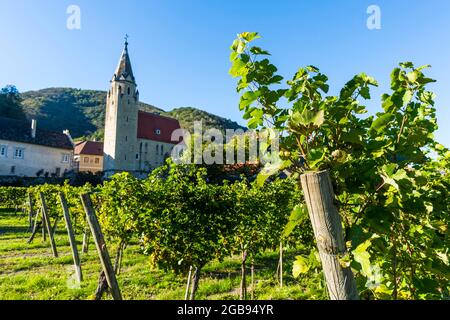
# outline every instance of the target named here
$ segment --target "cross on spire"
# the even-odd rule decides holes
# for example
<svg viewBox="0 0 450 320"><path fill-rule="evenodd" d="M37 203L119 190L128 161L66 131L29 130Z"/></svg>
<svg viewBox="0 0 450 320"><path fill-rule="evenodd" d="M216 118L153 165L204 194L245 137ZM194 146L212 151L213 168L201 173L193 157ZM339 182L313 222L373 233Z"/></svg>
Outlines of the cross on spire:
<svg viewBox="0 0 450 320"><path fill-rule="evenodd" d="M132 81L134 82L135 80L134 78L130 60L128 50L128 39L129 37L127 33L124 38L125 42L125 46L123 50L115 73L115 77L119 78L119 80L122 76L125 80L126 79L130 76Z"/></svg>

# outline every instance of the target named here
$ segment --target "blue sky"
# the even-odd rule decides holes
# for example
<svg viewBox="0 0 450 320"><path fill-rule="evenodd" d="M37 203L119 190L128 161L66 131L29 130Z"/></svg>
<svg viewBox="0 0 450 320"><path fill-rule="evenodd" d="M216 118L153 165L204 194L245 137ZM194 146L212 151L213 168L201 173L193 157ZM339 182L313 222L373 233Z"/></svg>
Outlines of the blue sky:
<svg viewBox="0 0 450 320"><path fill-rule="evenodd" d="M272 53L272 60L284 77L289 79L299 67L313 64L330 77L331 93L336 93L354 75L363 71L375 77L381 84L373 93L374 100L367 105L372 113L380 109L379 96L389 90L389 73L401 61L412 61L417 65L430 64L434 67L427 74L439 81L429 87L437 93L437 108L440 128L436 137L450 148L450 0L410 1L398 0L286 1L152 0L133 1L79 0L0 0L0 28L2 32L0 56L0 86L15 84L21 92L49 87L69 87L106 90L117 63L123 44L123 37L127 32L130 36L130 53L142 100L167 110L177 107L192 106L223 116L244 124L237 106L238 96L235 91L235 80L228 75L229 63L229 47L236 34L245 31L259 31L263 38L257 44ZM370 30L366 28L367 6L377 4L381 10L381 30ZM81 8L81 30L66 29L67 8L72 3Z"/></svg>

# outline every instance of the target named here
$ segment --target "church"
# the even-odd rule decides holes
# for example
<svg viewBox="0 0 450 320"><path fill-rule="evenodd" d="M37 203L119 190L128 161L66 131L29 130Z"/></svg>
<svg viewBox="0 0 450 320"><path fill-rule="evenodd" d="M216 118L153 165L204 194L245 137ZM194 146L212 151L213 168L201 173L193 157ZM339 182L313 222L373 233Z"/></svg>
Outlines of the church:
<svg viewBox="0 0 450 320"><path fill-rule="evenodd" d="M148 172L159 166L163 165L166 158L170 156L172 149L180 141L171 141L172 133L181 127L178 120L160 115L139 110L139 93L134 75L128 50L128 41L125 40L124 48L115 72L112 78L110 88L107 94L103 154L103 170L106 177L118 172L126 171L138 174Z"/></svg>

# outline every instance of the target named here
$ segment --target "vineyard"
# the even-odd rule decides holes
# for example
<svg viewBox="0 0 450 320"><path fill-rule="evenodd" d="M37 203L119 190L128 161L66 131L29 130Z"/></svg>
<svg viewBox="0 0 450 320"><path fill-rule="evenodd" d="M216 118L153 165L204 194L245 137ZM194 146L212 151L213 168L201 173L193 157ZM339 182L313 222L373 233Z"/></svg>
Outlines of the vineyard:
<svg viewBox="0 0 450 320"><path fill-rule="evenodd" d="M324 284L318 268L311 270L311 283L315 283L313 290L295 285L306 280L292 277L292 263L299 252L309 255L312 248L301 243L311 243L311 231L305 219L299 231L285 230L299 194L295 181L290 179L278 180L262 186L244 180L220 185L208 184L206 180L206 170L192 166L175 166L169 162L144 180L139 180L126 173L116 175L103 185L95 188L88 185L81 187L46 185L27 188L0 187L0 196L2 203L2 245L0 249L2 260L0 283L9 291L0 293L5 298L14 297L14 290L7 285L16 281L14 274L24 272L20 279L42 268L61 266L61 270L57 276L61 281L62 298L102 298L102 272L80 195L89 194L119 283L124 286L124 297L147 299L151 297L178 299L195 299L198 290L200 298L290 298L293 291L298 298L325 298ZM66 204L78 258L75 267L70 267L74 262L67 233L61 196ZM124 281L131 281L133 291L139 290L134 283L151 281L142 293L128 292ZM42 273L39 277L43 283L58 282ZM158 291L156 283L160 278L169 286ZM280 264L279 246L283 246L285 265ZM14 227L3 225L14 221L18 225ZM20 292L23 288L17 287L18 297L25 298ZM284 276L280 279L280 269L284 267ZM36 298L49 298L45 294L41 297L38 292ZM67 282L71 283L72 290L67 288Z"/></svg>
<svg viewBox="0 0 450 320"><path fill-rule="evenodd" d="M279 159L263 167L255 180L244 177L231 181L217 181L208 176L208 170L202 165L176 164L169 160L145 179L138 179L127 173L117 174L97 187L86 185L81 187L46 185L24 188L0 188L0 288L0 298L145 299L448 299L450 290L449 233L450 209L450 151L434 139L433 133L437 128L433 93L426 88L435 81L425 76L427 66L416 68L411 62L401 63L391 74L391 92L382 95L382 108L374 115L368 116L364 101L371 99L370 88L379 85L374 78L362 73L350 80L337 96L328 95L328 78L313 66L302 67L286 83L268 59L269 52L251 44L260 36L247 32L239 35L231 47L231 76L238 79L237 90L241 97L239 106L251 129L281 132ZM272 147L268 144L260 147L267 151Z"/></svg>

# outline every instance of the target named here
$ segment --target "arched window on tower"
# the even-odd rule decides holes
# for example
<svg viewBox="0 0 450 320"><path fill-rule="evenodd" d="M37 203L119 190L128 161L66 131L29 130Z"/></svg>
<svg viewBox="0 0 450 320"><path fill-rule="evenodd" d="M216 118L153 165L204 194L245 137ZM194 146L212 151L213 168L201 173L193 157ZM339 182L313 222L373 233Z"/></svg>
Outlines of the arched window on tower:
<svg viewBox="0 0 450 320"><path fill-rule="evenodd" d="M130 87L128 87L128 95L130 95Z"/></svg>
<svg viewBox="0 0 450 320"><path fill-rule="evenodd" d="M123 87L119 86L119 94L122 94L122 88Z"/></svg>

